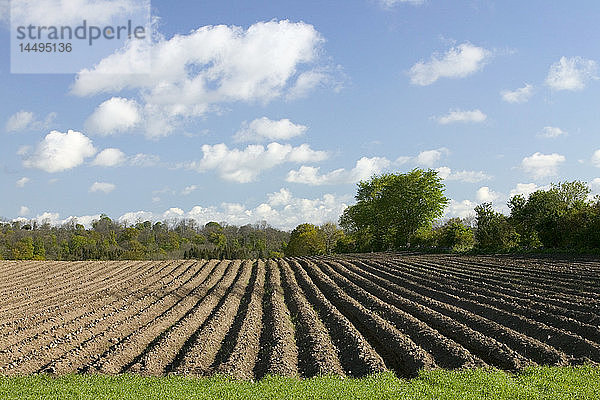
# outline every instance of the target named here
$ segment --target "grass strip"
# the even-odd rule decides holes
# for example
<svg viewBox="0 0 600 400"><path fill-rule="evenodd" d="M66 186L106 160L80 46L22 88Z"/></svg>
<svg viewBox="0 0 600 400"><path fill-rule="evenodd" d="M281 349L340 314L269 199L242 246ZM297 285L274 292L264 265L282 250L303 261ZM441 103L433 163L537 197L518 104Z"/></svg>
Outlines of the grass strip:
<svg viewBox="0 0 600 400"><path fill-rule="evenodd" d="M29 399L57 400L74 399L80 400L123 399L283 399L449 399L597 399L600 392L600 366L579 366L575 367L530 367L517 374L513 374L493 369L481 369L454 371L440 370L421 372L418 377L410 380L399 379L391 373L383 373L360 379L343 378L334 376L317 377L305 380L273 376L268 376L257 382L242 381L222 376L207 378L194 378L178 376L156 377L144 377L136 375L69 375L58 377L39 375L16 377L0 376L0 398L20 400Z"/></svg>

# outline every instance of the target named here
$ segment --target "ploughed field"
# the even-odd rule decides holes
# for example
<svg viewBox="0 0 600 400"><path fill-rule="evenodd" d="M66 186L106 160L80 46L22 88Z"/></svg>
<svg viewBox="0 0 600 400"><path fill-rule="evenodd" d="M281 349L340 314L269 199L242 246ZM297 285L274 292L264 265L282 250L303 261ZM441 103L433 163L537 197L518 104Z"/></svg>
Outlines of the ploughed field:
<svg viewBox="0 0 600 400"><path fill-rule="evenodd" d="M0 375L23 375L37 373L133 373L160 375L169 373L199 375L226 374L245 379L258 379L267 374L307 377L324 374L359 376L390 370L403 377L415 376L420 369L444 368L451 369L490 366L513 371L526 366L600 363L600 262L588 261L437 255L376 254L342 257L289 258L273 260L252 260L41 262L0 261Z"/></svg>

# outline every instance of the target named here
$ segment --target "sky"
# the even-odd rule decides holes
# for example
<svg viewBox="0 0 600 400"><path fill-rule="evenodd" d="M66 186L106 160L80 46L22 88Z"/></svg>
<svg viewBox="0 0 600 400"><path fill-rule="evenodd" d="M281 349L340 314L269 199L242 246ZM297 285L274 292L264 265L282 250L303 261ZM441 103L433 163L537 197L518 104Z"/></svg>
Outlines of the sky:
<svg viewBox="0 0 600 400"><path fill-rule="evenodd" d="M12 73L10 2L0 0L0 171L0 217L8 221L19 218L62 223L74 217L86 226L102 212L119 221L196 219L201 223L216 221L239 225L265 220L274 227L291 230L299 223L337 221L346 206L353 204L357 182L378 173L405 173L414 168L434 168L444 180L449 204L444 217L468 217L481 202L491 202L498 211L509 212L505 204L512 194L527 194L556 182L579 179L588 182L595 194L600 192L599 93L600 2L590 0L577 2L462 0L226 1L151 1L148 41L127 40L112 49L97 45L85 48L97 57L75 61L62 58L66 73ZM90 17L118 18L138 0L36 0L12 0L13 14L71 25ZM51 65L43 53L29 65L43 69Z"/></svg>

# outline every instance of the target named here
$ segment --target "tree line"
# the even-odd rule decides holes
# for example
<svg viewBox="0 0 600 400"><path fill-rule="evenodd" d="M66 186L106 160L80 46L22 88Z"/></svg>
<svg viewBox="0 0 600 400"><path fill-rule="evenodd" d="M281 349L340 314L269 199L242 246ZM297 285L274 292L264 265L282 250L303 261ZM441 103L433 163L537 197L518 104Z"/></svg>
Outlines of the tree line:
<svg viewBox="0 0 600 400"><path fill-rule="evenodd" d="M290 233L273 228L264 222L240 227L212 222L200 226L195 220L187 219L175 222L154 222L146 221L133 224L122 223L112 220L104 214L88 229L72 220L59 226L53 226L48 223L40 224L34 220L27 222L18 221L8 222L0 222L0 259L32 260L140 260L181 259L209 259L214 258L240 259L278 257L282 256Z"/></svg>
<svg viewBox="0 0 600 400"><path fill-rule="evenodd" d="M475 206L473 218L453 218L440 222L440 218L449 201L444 195L445 187L437 171L416 169L405 174L386 174L375 176L358 184L355 204L346 208L339 220L341 229L334 230L335 225L318 227L308 224L299 225L291 234L289 244L286 250L286 255L307 255L335 253L391 251L403 250L488 253L493 252L561 252L598 253L600 249L600 197L590 197L591 191L587 184L580 181L553 183L546 189L540 189L527 196L515 195L508 201L509 215L505 215L495 210L490 202Z"/></svg>
<svg viewBox="0 0 600 400"><path fill-rule="evenodd" d="M600 197L590 197L591 190L586 183L579 181L557 183L526 196L517 195L508 200L509 216L495 210L490 203L479 204L474 210L474 217L465 219L455 218L439 222L450 199L444 196L445 187L436 170L415 169L407 173L377 175L358 184L356 203L345 209L338 223L330 222L318 226L308 223L300 224L290 233L270 227L266 222L239 227L215 222L200 225L194 220L153 223L149 221L134 224L118 223L104 214L87 229L74 221L58 226L32 221L0 222L0 258L24 260L132 260L221 258L236 259L260 258L403 250L469 252L517 252L560 251L590 253L600 251Z"/></svg>

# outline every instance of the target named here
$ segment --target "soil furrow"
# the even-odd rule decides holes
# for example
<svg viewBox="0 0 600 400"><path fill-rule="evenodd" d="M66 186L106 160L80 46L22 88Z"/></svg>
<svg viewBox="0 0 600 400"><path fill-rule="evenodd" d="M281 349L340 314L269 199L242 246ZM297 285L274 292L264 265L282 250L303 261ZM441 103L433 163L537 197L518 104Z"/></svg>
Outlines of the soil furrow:
<svg viewBox="0 0 600 400"><path fill-rule="evenodd" d="M310 305L299 286L289 265L285 260L278 260L282 273L282 280L285 297L292 316L296 332L296 342L298 349L298 361L300 373L304 377L309 377L321 375L345 375L337 351L317 313Z"/></svg>

